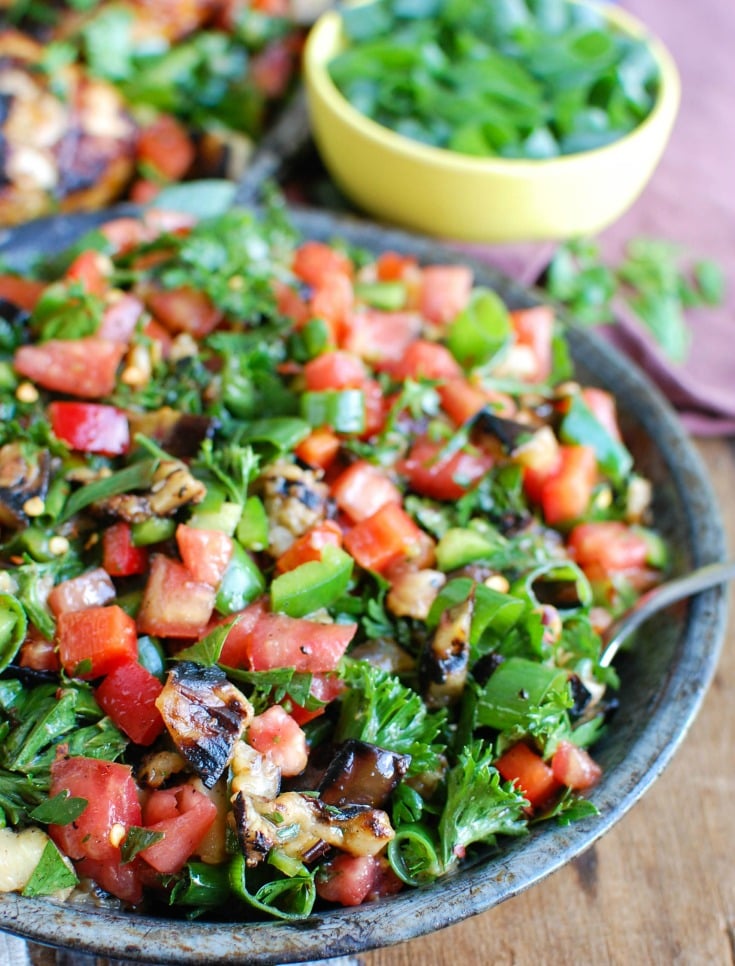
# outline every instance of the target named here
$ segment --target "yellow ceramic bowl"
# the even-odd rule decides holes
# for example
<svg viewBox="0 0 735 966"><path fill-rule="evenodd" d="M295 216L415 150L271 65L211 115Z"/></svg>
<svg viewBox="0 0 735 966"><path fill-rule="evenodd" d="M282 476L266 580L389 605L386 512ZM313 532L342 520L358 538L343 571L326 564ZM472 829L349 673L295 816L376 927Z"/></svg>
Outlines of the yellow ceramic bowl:
<svg viewBox="0 0 735 966"><path fill-rule="evenodd" d="M566 238L598 232L619 217L637 198L655 169L670 135L680 100L680 84L677 69L669 53L635 18L614 7L602 7L605 16L622 31L647 38L661 72L660 93L650 116L630 134L606 147L550 160L480 159L428 146L397 134L362 115L339 92L328 75L327 64L346 45L338 13L323 14L312 29L305 48L304 72L313 136L326 168L345 195L365 212L382 221L437 236L467 241L500 242Z"/></svg>

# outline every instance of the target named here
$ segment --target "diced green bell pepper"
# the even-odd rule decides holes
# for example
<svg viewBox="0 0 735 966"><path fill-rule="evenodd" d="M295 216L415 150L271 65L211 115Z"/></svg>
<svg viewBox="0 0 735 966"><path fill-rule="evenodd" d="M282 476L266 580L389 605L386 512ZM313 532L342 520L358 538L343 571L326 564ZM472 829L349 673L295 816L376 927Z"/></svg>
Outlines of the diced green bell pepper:
<svg viewBox="0 0 735 966"><path fill-rule="evenodd" d="M131 527L131 541L134 546L146 546L158 543L173 537L177 524L172 518L152 516L145 520L137 523L133 523Z"/></svg>
<svg viewBox="0 0 735 966"><path fill-rule="evenodd" d="M215 608L218 613L225 615L240 611L262 593L265 588L265 579L257 565L243 547L233 540L233 554L218 588L215 601Z"/></svg>
<svg viewBox="0 0 735 966"><path fill-rule="evenodd" d="M264 505L258 497L252 496L247 499L236 529L236 537L240 544L247 549L254 551L261 551L268 545L268 519Z"/></svg>
<svg viewBox="0 0 735 966"><path fill-rule="evenodd" d="M270 592L272 609L294 617L302 617L329 606L346 592L351 577L354 563L353 558L340 548L328 544L322 549L321 560L307 562L275 578L271 585Z"/></svg>

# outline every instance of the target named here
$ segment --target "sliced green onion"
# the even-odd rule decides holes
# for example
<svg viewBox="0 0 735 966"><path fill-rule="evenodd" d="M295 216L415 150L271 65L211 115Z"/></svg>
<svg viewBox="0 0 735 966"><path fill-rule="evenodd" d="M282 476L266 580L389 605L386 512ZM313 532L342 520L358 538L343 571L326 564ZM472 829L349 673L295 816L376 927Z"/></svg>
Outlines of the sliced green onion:
<svg viewBox="0 0 735 966"><path fill-rule="evenodd" d="M10 594L0 594L0 672L4 671L14 658L25 638L27 626L27 619L25 611L20 602Z"/></svg>
<svg viewBox="0 0 735 966"><path fill-rule="evenodd" d="M568 677L565 671L519 657L511 657L502 662L494 671L480 693L476 711L478 723L502 731L509 731L524 725L530 709L539 706L552 690L559 693L568 692Z"/></svg>
<svg viewBox="0 0 735 966"><path fill-rule="evenodd" d="M395 838L388 844L387 856L393 870L404 883L413 886L418 886L434 880L442 873L442 866L433 840L428 831L423 825L416 823L400 826L396 831Z"/></svg>

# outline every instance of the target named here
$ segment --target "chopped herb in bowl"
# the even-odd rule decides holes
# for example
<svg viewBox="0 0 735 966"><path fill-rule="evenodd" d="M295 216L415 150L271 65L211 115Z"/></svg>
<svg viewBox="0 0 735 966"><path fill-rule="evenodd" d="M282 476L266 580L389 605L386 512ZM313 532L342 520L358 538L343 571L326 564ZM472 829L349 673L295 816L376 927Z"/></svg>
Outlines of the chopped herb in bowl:
<svg viewBox="0 0 735 966"><path fill-rule="evenodd" d="M659 69L646 41L614 28L601 10L562 0L509 0L481 3L470 0L375 0L342 10L342 22L349 45L329 62L329 74L342 95L361 113L394 132L429 145L476 157L546 159L601 148L629 134L651 113L659 88Z"/></svg>

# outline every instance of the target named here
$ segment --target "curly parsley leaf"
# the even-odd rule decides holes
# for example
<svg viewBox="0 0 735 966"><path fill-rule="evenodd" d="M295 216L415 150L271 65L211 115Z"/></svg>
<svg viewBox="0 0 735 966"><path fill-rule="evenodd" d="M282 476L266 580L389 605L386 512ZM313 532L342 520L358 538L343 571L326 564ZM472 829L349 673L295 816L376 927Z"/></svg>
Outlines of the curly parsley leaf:
<svg viewBox="0 0 735 966"><path fill-rule="evenodd" d="M349 687L342 701L341 713L336 731L337 741L343 741L352 738L365 741L395 752L412 756L408 774L415 774L435 768L444 746L441 737L446 720L445 710L430 712L419 695L392 675L365 662L347 661L342 675Z"/></svg>
<svg viewBox="0 0 735 966"><path fill-rule="evenodd" d="M460 859L469 845L480 842L493 845L498 835L520 835L526 833L527 825L524 811L528 803L522 794L510 783L503 784L500 775L493 765L494 754L491 746L476 742L462 750L457 763L448 773L446 784L446 802L439 821L440 858L446 870Z"/></svg>

